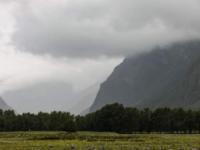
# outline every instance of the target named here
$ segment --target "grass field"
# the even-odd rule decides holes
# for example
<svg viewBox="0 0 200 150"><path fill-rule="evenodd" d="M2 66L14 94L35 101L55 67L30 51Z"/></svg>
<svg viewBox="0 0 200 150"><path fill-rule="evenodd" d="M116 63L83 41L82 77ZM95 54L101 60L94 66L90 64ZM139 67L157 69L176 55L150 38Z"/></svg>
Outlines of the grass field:
<svg viewBox="0 0 200 150"><path fill-rule="evenodd" d="M115 133L107 133L85 132L70 133L62 132L14 132L8 133L2 132L0 135L0 150L168 150L200 150L200 135L196 134L191 135L161 134L138 134L128 135L130 134L123 135Z"/></svg>

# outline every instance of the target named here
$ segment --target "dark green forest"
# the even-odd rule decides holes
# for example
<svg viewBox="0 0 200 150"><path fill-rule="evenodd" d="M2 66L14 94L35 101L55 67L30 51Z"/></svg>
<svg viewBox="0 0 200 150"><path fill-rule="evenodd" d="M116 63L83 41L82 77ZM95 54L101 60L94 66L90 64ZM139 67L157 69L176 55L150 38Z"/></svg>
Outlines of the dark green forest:
<svg viewBox="0 0 200 150"><path fill-rule="evenodd" d="M171 133L200 133L200 110L191 110L179 108L169 109L171 108L158 108L154 110L148 109L149 108L141 109L133 108L129 107L125 107L120 104L116 103L105 106L96 112L90 113L84 116L75 116L67 112L56 112L56 111L49 113L40 112L36 114L29 113L17 114L12 110L4 111L0 110L0 131L68 131L72 132L77 131L105 131L123 133L150 133L154 132Z"/></svg>

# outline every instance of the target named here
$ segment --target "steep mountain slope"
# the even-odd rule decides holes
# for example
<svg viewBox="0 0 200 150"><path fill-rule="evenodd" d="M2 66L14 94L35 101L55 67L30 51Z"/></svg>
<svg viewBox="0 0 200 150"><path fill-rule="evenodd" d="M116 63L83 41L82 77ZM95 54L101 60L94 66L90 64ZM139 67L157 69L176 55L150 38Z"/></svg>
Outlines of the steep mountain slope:
<svg viewBox="0 0 200 150"><path fill-rule="evenodd" d="M11 107L7 105L1 97L0 98L0 109L3 110L7 110L11 109Z"/></svg>
<svg viewBox="0 0 200 150"><path fill-rule="evenodd" d="M200 108L200 59L191 65L191 66L188 70L185 76L182 77L176 84L172 89L167 89L169 90L162 94L162 101L160 101L160 105L162 106L163 104L171 107L178 106L182 107L195 108ZM169 101L170 100L172 101Z"/></svg>
<svg viewBox="0 0 200 150"><path fill-rule="evenodd" d="M169 107L200 107L199 96L200 98L200 91L198 79L200 78L198 75L200 67L200 41L189 41L191 42L178 43L162 48L157 48L147 53L143 53L139 55L127 58L118 66L114 70L112 74L109 77L101 86L94 103L89 110L92 111L98 109L104 105L109 103L118 102L128 106L145 107L151 107L151 108L168 106Z"/></svg>
<svg viewBox="0 0 200 150"><path fill-rule="evenodd" d="M85 114L89 113L89 107L91 106L95 99L98 91L99 89L99 84L94 84L96 85L93 85L82 91L77 93L72 96L72 101L74 101L78 102L69 109L67 110L70 112L77 115L78 114L84 115Z"/></svg>

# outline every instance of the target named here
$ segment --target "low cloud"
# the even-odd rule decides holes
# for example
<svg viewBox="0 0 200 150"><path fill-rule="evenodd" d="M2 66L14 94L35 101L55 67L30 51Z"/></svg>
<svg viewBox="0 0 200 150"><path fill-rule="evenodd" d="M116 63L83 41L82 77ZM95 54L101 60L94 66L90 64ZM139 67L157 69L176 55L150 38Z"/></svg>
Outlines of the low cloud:
<svg viewBox="0 0 200 150"><path fill-rule="evenodd" d="M2 91L20 86L24 86L30 83L39 82L42 80L60 80L71 83L76 89L86 87L94 83L103 81L117 64L121 62L122 58L128 55L151 49L153 47L159 45L164 45L172 42L200 38L200 1L196 0L152 0L148 1L144 0L67 0L19 0L21 1L13 0L6 1L2 0L0 3L0 17L2 18L0 22L0 65L1 69L0 73L1 87Z"/></svg>
<svg viewBox="0 0 200 150"><path fill-rule="evenodd" d="M27 1L22 1L15 12L16 26L16 31L13 38L13 43L18 49L31 52L37 54L50 54L54 56L59 56L93 58L102 56L117 57L126 56L138 52L151 49L153 46L167 44L173 42L198 38L200 37L200 1L196 0L167 0L152 0L148 1L144 0L75 0L48 0L31 0Z"/></svg>
<svg viewBox="0 0 200 150"><path fill-rule="evenodd" d="M116 59L100 58L97 60L82 60L76 59L76 60L68 58L58 59L48 56L39 56L28 53L21 52L15 51L11 49L10 50L6 49L6 51L0 50L0 80L1 84L0 85L0 89L1 93L2 93L8 90L13 90L25 87L43 81L48 81L52 82L54 81L61 82L65 82L68 84L73 86L74 90L81 90L97 82L102 82L111 72L113 67L117 65L120 61L120 59Z"/></svg>
<svg viewBox="0 0 200 150"><path fill-rule="evenodd" d="M33 5L28 3L24 4L28 1L11 1L0 1L0 18L2 18L0 21L0 94L6 91L14 90L27 87L33 84L37 84L41 82L64 82L72 86L76 90L81 90L88 87L97 82L102 82L110 74L112 70L121 60L121 58L116 58L100 57L97 59L81 58L77 58L67 57L65 54L58 58L51 54L51 52L45 52L45 55L40 55L39 51L36 55L30 48L30 51L24 49L24 51L14 45L12 37L14 33L18 30L17 26L20 23L16 19L16 9L22 8L22 5ZM27 31L25 26L23 33ZM26 11L25 9L24 14L29 8L28 6ZM33 39L28 39L26 36L27 40L35 40ZM49 4L53 4L50 0ZM32 28L30 32L34 33L33 32ZM39 44L36 41L35 45ZM23 18L27 21L27 18Z"/></svg>
<svg viewBox="0 0 200 150"><path fill-rule="evenodd" d="M0 0L0 90L0 94L9 91L26 88L31 85L43 82L51 83L52 82L65 83L77 91L79 91L93 84L104 81L116 65L120 63L124 57L143 51L147 51L156 46L163 45L178 41L196 39L200 38L200 1L196 0L101 0Z"/></svg>

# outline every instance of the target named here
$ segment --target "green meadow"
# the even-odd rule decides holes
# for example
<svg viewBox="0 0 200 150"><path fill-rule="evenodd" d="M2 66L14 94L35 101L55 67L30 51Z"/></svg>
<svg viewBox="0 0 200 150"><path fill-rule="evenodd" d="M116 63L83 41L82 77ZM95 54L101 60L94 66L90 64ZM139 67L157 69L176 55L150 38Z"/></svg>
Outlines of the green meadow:
<svg viewBox="0 0 200 150"><path fill-rule="evenodd" d="M93 132L78 132L74 133L60 132L0 132L0 150L200 150L200 134L122 134L102 132L101 133Z"/></svg>

